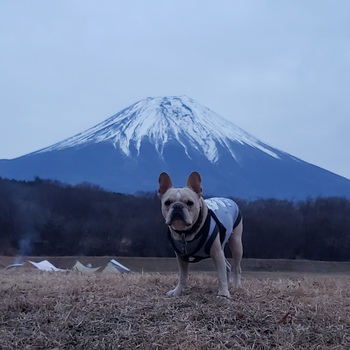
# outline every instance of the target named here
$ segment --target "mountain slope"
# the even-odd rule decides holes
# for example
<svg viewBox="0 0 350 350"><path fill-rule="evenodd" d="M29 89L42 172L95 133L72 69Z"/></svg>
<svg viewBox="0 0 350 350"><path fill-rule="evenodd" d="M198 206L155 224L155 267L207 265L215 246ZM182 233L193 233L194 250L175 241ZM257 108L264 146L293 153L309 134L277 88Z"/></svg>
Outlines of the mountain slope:
<svg viewBox="0 0 350 350"><path fill-rule="evenodd" d="M150 98L140 101L125 109L110 118L80 134L39 151L44 152L82 146L89 143L110 142L120 149L127 156L131 156L131 144L135 147L138 155L139 153L143 137L148 137L149 141L153 144L157 152L162 156L165 145L172 141L176 141L182 145L187 155L190 148L196 149L205 155L209 161L214 162L218 160L218 154L217 143L231 150L229 141L234 140L239 143L243 143L258 148L273 156L278 157L270 148L233 124L186 96L169 98L165 97L157 98Z"/></svg>
<svg viewBox="0 0 350 350"><path fill-rule="evenodd" d="M29 180L36 176L54 179L69 183L91 182L113 191L132 193L139 191L153 191L157 189L157 181L160 171L168 171L173 178L175 186L183 186L189 173L196 169L202 175L205 194L232 196L247 198L267 197L284 198L300 198L320 196L350 196L350 181L337 175L303 161L265 144L230 122L185 96L173 97L148 98L134 104L95 126L79 134L36 152L11 160L0 160L0 177Z"/></svg>

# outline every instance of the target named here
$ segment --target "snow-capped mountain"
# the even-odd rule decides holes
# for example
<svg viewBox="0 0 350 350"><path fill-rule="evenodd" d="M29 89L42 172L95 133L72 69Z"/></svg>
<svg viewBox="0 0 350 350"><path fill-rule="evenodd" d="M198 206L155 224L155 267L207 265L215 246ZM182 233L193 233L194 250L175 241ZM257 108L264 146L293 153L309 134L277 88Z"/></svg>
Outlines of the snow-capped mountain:
<svg viewBox="0 0 350 350"><path fill-rule="evenodd" d="M131 148L135 148L139 156L142 142L146 136L154 146L158 154L162 157L164 148L169 142L176 141L181 144L186 154L190 159L190 149L195 149L206 157L212 163L218 162L220 156L218 146L220 145L228 150L234 158L236 158L231 145L232 140L238 143L258 148L274 157L279 158L273 150L232 123L186 96L167 98L169 97L150 98L140 101L125 109L101 123L79 134L38 152L44 152L64 149L71 147L79 147L91 142L97 143L106 141L110 142L127 156L131 156Z"/></svg>
<svg viewBox="0 0 350 350"><path fill-rule="evenodd" d="M127 193L134 193L140 191L156 191L159 172L166 171L172 176L175 186L183 186L190 172L197 169L202 175L205 194L232 196L244 198L272 197L279 198L300 198L320 196L350 196L350 181L342 177L310 164L272 147L260 141L235 125L186 96L171 97L147 98L128 107L101 123L79 134L36 152L11 160L0 160L0 177L30 180L36 176L53 179L72 184L87 182L97 184L109 190Z"/></svg>

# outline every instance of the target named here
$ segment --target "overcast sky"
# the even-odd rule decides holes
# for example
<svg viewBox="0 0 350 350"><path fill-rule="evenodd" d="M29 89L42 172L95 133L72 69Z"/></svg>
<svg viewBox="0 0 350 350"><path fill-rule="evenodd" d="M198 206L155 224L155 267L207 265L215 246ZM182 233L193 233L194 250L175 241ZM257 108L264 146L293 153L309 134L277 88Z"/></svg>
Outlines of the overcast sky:
<svg viewBox="0 0 350 350"><path fill-rule="evenodd" d="M14 158L53 144L95 125L133 103L148 97L186 95L231 121L262 141L313 164L350 178L350 0L302 0L208 1L174 0L92 1L88 0L24 1L0 1L0 158Z"/></svg>

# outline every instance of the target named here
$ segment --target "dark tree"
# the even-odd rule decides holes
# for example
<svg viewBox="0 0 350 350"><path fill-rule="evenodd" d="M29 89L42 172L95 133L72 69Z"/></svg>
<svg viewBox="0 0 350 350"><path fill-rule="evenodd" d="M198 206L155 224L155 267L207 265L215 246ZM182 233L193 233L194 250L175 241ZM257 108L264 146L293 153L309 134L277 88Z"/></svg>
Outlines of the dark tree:
<svg viewBox="0 0 350 350"><path fill-rule="evenodd" d="M55 181L36 179L30 182L0 179L0 254L12 255L16 254L31 255L103 255L126 256L175 256L166 234L167 229L160 211L160 201L155 192L130 195L108 192L98 187L86 183L76 186L69 186ZM253 201L237 200L242 212L244 223L244 258L264 258L309 259L343 261L350 260L350 203L348 199L335 197L310 199L297 202L272 199L262 199Z"/></svg>

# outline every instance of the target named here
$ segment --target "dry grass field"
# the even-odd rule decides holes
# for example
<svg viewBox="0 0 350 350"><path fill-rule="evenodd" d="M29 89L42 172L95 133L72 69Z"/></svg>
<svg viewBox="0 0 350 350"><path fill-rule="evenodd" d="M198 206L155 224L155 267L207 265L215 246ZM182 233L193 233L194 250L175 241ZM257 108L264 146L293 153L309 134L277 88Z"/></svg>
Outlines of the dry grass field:
<svg viewBox="0 0 350 350"><path fill-rule="evenodd" d="M215 349L350 349L350 280L346 274L314 274L259 272L249 272L243 275L242 288L232 292L232 300L216 298L217 287L215 274L211 272L191 272L190 285L183 296L176 298L168 297L164 294L176 284L177 273L169 272L162 274L153 272L124 274L106 274L82 275L72 272L57 272L23 271L19 269L0 269L0 346L1 350L14 349Z"/></svg>

